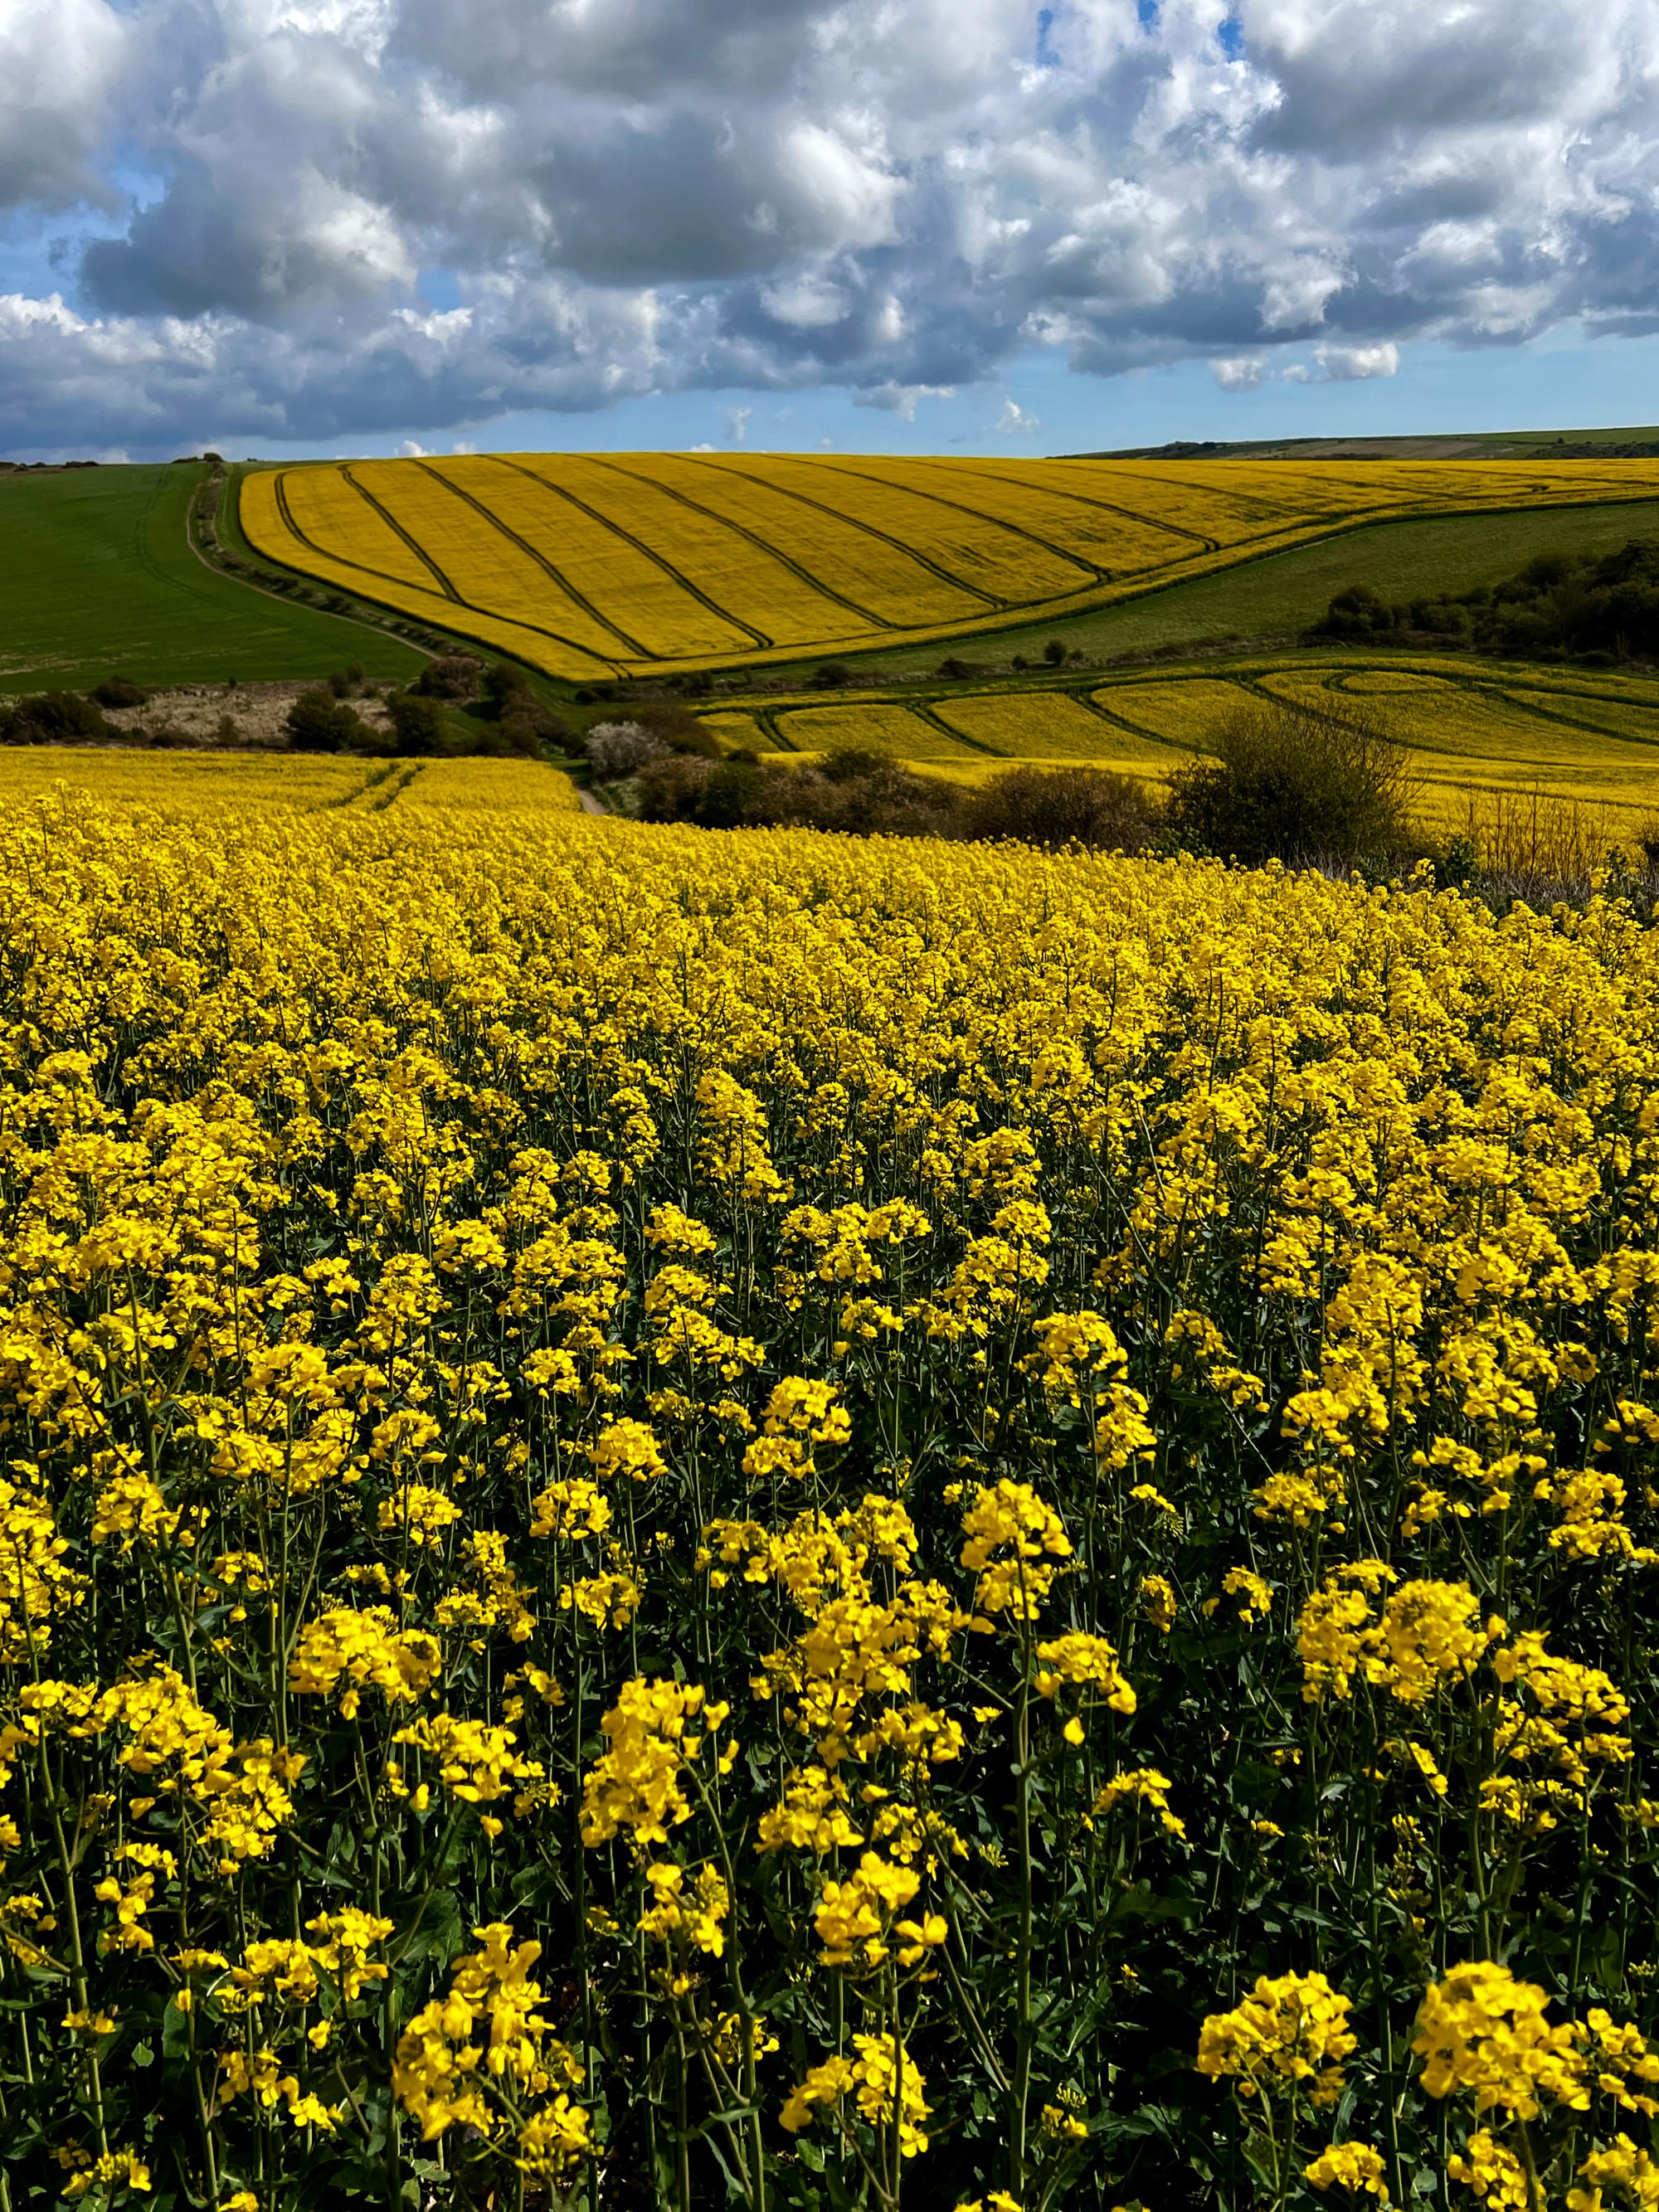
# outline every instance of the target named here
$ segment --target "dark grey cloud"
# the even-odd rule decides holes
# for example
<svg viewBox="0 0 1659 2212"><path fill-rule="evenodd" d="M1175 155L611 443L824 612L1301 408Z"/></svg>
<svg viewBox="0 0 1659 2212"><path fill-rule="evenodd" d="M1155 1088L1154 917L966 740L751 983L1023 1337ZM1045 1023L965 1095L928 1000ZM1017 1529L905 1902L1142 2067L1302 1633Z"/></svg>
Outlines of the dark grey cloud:
<svg viewBox="0 0 1659 2212"><path fill-rule="evenodd" d="M1659 7L1654 0L1474 0L1452 11L1408 0L1240 0L1224 41L1218 0L1167 0L1147 25L1130 0L1059 0L1042 35L1032 0L0 0L0 207L48 239L67 210L102 217L62 290L0 300L0 444L165 444L198 434L325 439L395 426L439 432L514 409L591 410L653 389L839 384L878 406L994 375L1021 348L1048 346L1102 376L1197 356L1235 389L1271 372L1278 349L1313 346L1318 375L1380 374L1410 337L1511 345L1568 317L1633 331L1659 313ZM422 271L443 271L444 313L423 307Z"/></svg>

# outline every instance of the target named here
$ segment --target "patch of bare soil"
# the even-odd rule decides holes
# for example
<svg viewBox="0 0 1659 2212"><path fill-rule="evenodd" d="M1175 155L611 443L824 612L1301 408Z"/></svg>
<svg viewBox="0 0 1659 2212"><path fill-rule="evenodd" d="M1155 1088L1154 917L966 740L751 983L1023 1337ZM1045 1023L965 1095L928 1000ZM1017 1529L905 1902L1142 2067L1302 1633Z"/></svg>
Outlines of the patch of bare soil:
<svg viewBox="0 0 1659 2212"><path fill-rule="evenodd" d="M285 719L294 698L318 686L302 682L198 685L156 692L143 708L104 710L107 722L137 743L171 744L199 749L288 749ZM382 695L371 686L347 701L375 734L389 738L391 727Z"/></svg>

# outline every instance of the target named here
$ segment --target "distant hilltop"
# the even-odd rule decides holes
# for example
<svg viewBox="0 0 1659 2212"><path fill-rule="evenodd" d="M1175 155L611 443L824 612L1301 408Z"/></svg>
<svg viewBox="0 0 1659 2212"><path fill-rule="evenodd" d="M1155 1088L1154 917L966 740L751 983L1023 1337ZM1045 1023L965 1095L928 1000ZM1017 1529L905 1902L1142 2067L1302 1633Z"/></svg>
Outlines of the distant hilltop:
<svg viewBox="0 0 1659 2212"><path fill-rule="evenodd" d="M44 473L61 472L70 470L97 468L100 464L92 459L77 459L55 464L40 462L29 463L0 460L0 474Z"/></svg>
<svg viewBox="0 0 1659 2212"><path fill-rule="evenodd" d="M1295 438L1253 441L1177 441L1155 447L1093 451L1057 457L1063 459L1181 460L1243 459L1328 460L1659 459L1659 426L1603 429L1333 438Z"/></svg>

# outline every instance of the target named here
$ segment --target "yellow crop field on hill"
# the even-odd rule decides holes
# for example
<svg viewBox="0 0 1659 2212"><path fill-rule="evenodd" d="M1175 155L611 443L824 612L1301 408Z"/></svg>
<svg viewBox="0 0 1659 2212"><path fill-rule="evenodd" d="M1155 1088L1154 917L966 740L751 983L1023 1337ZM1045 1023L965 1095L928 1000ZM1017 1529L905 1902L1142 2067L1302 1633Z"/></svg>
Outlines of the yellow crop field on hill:
<svg viewBox="0 0 1659 2212"><path fill-rule="evenodd" d="M725 453L484 456L317 464L253 470L241 481L240 523L252 544L272 560L499 648L572 682L785 659L939 640L1075 615L1132 595L1372 522L1410 517L1659 497L1659 462L1039 462Z"/></svg>

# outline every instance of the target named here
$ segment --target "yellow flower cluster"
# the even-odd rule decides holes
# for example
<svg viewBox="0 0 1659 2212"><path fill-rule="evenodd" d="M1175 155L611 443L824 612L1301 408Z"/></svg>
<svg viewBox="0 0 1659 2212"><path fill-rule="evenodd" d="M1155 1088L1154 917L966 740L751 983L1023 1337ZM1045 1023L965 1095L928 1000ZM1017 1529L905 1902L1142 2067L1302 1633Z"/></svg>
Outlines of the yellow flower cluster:
<svg viewBox="0 0 1659 2212"><path fill-rule="evenodd" d="M923 2129L931 2110L925 2099L925 2081L904 2045L890 2035L878 2037L860 2033L852 2038L853 2057L836 2056L809 2069L803 2081L793 2089L779 2115L783 2128L798 2134L823 2111L836 2116L841 2101L851 2093L861 2117L873 2126L884 2129L896 2121L900 2155L908 2160L928 2148L928 2138Z"/></svg>
<svg viewBox="0 0 1659 2212"><path fill-rule="evenodd" d="M421 2009L398 2041L392 2073L392 2087L402 2107L420 2123L422 2141L434 2141L458 2125L490 2140L510 2135L514 2164L523 2172L558 2182L592 2149L590 2114L568 2094L583 2075L568 2050L550 2031L542 1988L530 1975L543 1949L535 1941L514 1943L511 1925L493 1923L474 1930L481 1949L454 1962L449 1994Z"/></svg>
<svg viewBox="0 0 1659 2212"><path fill-rule="evenodd" d="M1347 2025L1352 2001L1333 1990L1323 1973L1257 1978L1252 1994L1231 2011L1206 2016L1201 2027L1197 2063L1200 2073L1234 2080L1240 2095L1305 2096L1316 2106L1334 2104L1342 2088L1342 2062L1358 2045Z"/></svg>

